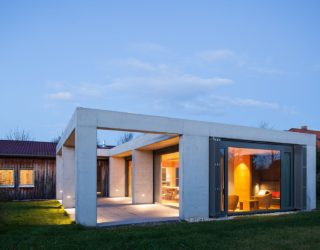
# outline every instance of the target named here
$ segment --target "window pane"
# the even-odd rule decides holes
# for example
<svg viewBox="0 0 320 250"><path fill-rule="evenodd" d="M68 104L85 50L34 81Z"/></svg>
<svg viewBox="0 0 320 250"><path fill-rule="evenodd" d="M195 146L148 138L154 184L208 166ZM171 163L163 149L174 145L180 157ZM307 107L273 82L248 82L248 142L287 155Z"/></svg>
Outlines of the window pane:
<svg viewBox="0 0 320 250"><path fill-rule="evenodd" d="M33 170L20 170L20 186L26 185L29 186L34 184L33 181Z"/></svg>
<svg viewBox="0 0 320 250"><path fill-rule="evenodd" d="M14 186L14 170L12 169L1 169L0 172L0 186Z"/></svg>
<svg viewBox="0 0 320 250"><path fill-rule="evenodd" d="M280 209L280 180L281 162L280 151L276 150L270 150L247 148L241 148L229 147L228 152L228 211L241 212L263 210L275 210Z"/></svg>
<svg viewBox="0 0 320 250"><path fill-rule="evenodd" d="M175 152L175 153L164 154L160 156L161 162L161 203L174 206L179 206L179 152Z"/></svg>

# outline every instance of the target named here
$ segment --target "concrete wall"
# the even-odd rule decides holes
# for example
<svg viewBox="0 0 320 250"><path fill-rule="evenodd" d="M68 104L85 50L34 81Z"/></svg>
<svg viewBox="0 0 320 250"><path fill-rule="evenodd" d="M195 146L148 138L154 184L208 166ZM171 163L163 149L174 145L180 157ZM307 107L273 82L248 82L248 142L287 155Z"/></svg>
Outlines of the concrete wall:
<svg viewBox="0 0 320 250"><path fill-rule="evenodd" d="M307 191L306 199L307 198L306 204L306 208L307 210L311 210L316 208L316 146L308 145L310 146L307 146Z"/></svg>
<svg viewBox="0 0 320 250"><path fill-rule="evenodd" d="M132 155L132 200L133 204L142 204L153 203L153 151L147 151L133 150Z"/></svg>
<svg viewBox="0 0 320 250"><path fill-rule="evenodd" d="M124 197L125 195L125 159L123 158L110 157L109 160L109 196L112 197Z"/></svg>
<svg viewBox="0 0 320 250"><path fill-rule="evenodd" d="M199 136L183 135L180 140L179 150L180 154L180 201L179 206L181 219L194 218L192 217L209 218L209 137L203 136Z"/></svg>
<svg viewBox="0 0 320 250"><path fill-rule="evenodd" d="M89 124L84 125L86 126L77 126L75 133L75 146L76 175L76 213L75 215L77 223L87 226L96 226L97 218L97 204L96 200L97 194L97 141L96 126Z"/></svg>
<svg viewBox="0 0 320 250"><path fill-rule="evenodd" d="M63 194L63 164L62 155L56 155L56 199L58 200L62 200Z"/></svg>
<svg viewBox="0 0 320 250"><path fill-rule="evenodd" d="M75 149L71 147L67 147L63 146L62 151L63 171L62 192L63 190L62 197L62 203L65 208L74 208L75 206L75 153Z"/></svg>

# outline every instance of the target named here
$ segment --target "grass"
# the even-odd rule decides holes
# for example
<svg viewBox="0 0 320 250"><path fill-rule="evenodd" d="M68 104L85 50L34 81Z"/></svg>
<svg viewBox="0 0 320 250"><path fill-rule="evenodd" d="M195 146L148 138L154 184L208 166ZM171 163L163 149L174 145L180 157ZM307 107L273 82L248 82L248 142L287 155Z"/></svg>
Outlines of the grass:
<svg viewBox="0 0 320 250"><path fill-rule="evenodd" d="M73 224L65 214L63 209L57 201L43 201L39 202L0 202L0 249L103 249L107 248L114 249L240 249L317 249L320 245L320 211L277 216L261 216L245 217L233 220L195 223L190 224L185 222L155 225L139 226L131 226L115 228L86 228Z"/></svg>

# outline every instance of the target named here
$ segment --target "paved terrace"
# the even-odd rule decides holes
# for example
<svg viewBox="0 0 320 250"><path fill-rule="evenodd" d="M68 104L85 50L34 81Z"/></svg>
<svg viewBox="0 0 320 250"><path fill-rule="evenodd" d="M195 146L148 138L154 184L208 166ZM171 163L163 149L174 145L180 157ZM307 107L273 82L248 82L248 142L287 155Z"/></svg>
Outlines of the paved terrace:
<svg viewBox="0 0 320 250"><path fill-rule="evenodd" d="M97 226L113 226L134 224L149 223L156 222L179 221L179 209L165 206L158 204L138 204L132 205L132 201L131 198L125 197L118 198L97 198ZM65 209L73 220L74 218L75 209Z"/></svg>

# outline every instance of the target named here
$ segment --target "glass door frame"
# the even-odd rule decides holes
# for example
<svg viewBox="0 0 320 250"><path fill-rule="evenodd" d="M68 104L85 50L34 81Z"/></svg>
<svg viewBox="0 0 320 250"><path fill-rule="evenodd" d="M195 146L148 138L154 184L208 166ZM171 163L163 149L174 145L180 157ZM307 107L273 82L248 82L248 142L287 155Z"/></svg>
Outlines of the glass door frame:
<svg viewBox="0 0 320 250"><path fill-rule="evenodd" d="M247 141L224 139L210 137L209 143L210 155L209 163L210 167L209 174L209 213L211 217L223 217L229 215L233 215L265 213L269 213L283 211L289 211L294 209L294 167L293 160L294 162L293 145L269 143L256 141ZM247 148L271 150L276 150L280 151L281 162L280 171L280 209L272 210L251 211L241 212L228 212L228 147ZM285 167L284 162L284 157L285 153L290 153L290 159L290 205L286 206L283 197L285 197L284 192L285 185L283 172ZM223 159L224 166L221 166L221 160ZM223 179L221 179L221 172L223 172ZM220 205L223 204L223 207Z"/></svg>

